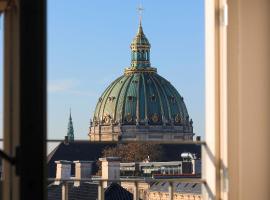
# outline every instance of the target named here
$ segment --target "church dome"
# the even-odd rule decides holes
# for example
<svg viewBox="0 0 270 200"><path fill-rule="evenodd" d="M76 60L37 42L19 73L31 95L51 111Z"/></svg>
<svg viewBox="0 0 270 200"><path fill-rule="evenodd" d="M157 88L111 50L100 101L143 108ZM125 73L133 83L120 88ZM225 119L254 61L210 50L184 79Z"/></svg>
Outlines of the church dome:
<svg viewBox="0 0 270 200"><path fill-rule="evenodd" d="M193 135L193 126L186 107L183 98L171 83L164 78L158 75L156 68L151 67L150 60L150 44L144 33L140 22L137 34L131 44L131 66L125 69L124 74L111 83L106 89L100 97L96 106L93 118L91 122L90 131L89 135L91 140L117 140L121 139L128 140L152 140L167 139L192 139Z"/></svg>

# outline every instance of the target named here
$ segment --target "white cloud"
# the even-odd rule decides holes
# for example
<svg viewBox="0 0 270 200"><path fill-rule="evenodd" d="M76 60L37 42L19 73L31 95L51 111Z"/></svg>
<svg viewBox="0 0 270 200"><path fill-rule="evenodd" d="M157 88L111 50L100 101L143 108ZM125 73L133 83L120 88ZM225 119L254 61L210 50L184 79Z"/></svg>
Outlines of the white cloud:
<svg viewBox="0 0 270 200"><path fill-rule="evenodd" d="M80 81L73 79L64 79L62 80L54 80L48 81L48 92L51 93L55 93L57 94L62 93L75 95L80 96L87 96L96 97L97 95L92 92L88 91L84 91L79 89Z"/></svg>
<svg viewBox="0 0 270 200"><path fill-rule="evenodd" d="M48 86L48 92L53 93L66 92L72 90L78 85L78 81L70 79L71 80L65 79L67 80L57 80L49 81Z"/></svg>

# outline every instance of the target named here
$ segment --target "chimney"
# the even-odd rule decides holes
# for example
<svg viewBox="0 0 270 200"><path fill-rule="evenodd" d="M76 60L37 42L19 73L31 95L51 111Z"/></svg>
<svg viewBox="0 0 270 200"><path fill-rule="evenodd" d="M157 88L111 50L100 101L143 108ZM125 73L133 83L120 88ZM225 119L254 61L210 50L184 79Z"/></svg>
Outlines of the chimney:
<svg viewBox="0 0 270 200"><path fill-rule="evenodd" d="M119 180L120 178L120 162L121 158L119 157L106 157L104 158L100 158L102 169L102 174L101 178L104 179L108 180L103 183L103 187L105 188L109 186L112 182L118 182L115 180ZM115 181L112 181L113 180Z"/></svg>
<svg viewBox="0 0 270 200"><path fill-rule="evenodd" d="M73 161L73 162L75 165L75 178L76 180L74 182L74 186L78 187L79 186L81 181L77 181L77 179L83 179L90 178L92 174L92 169L93 161Z"/></svg>
<svg viewBox="0 0 270 200"><path fill-rule="evenodd" d="M64 144L67 145L69 144L68 136L65 136L64 140Z"/></svg>
<svg viewBox="0 0 270 200"><path fill-rule="evenodd" d="M62 179L66 180L69 179L70 179L71 173L71 164L72 162L64 160L58 160L60 161L55 161L56 165L56 179L59 179L55 181L55 184L59 185Z"/></svg>

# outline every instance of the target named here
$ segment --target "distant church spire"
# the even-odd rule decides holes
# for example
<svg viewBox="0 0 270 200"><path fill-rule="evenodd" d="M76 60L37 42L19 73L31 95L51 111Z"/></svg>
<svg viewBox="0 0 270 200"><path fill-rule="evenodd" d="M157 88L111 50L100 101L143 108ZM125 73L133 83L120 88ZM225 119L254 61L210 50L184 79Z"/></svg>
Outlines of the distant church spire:
<svg viewBox="0 0 270 200"><path fill-rule="evenodd" d="M71 110L70 108L70 112L68 126L67 135L69 143L70 142L74 142L74 132L72 118L71 114Z"/></svg>

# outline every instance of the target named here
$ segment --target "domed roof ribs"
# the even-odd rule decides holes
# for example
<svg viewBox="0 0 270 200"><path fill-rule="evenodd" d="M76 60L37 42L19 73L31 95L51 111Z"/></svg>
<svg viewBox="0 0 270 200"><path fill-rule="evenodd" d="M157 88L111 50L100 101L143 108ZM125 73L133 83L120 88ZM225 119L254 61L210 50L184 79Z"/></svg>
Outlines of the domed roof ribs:
<svg viewBox="0 0 270 200"><path fill-rule="evenodd" d="M147 94L146 96L147 93L146 88L145 84L146 86L145 80L143 75L141 75L142 77L143 83L144 95L145 93L144 98L145 103L144 101L145 109L145 122L148 126L148 110L147 103L148 105L147 100Z"/></svg>
<svg viewBox="0 0 270 200"><path fill-rule="evenodd" d="M162 123L166 122L165 121L165 113L163 109L163 104L159 91L154 79L153 80L153 76L149 75L151 76L149 76L153 83L156 91L158 95L159 100L160 104L159 102L161 113L162 116L161 117Z"/></svg>
<svg viewBox="0 0 270 200"><path fill-rule="evenodd" d="M167 87L169 86L166 84L163 85L173 94L175 94L175 91L172 91L172 89L175 89L170 83L171 87ZM179 97L177 101L176 101L179 112L180 114L182 111L182 110L181 106L179 102L180 102L180 101ZM167 82L169 82L167 80L160 76L159 75L160 78ZM178 95L178 92L177 93Z"/></svg>
<svg viewBox="0 0 270 200"><path fill-rule="evenodd" d="M111 85L112 86L108 88L105 95L104 96L103 100L102 98L102 103L100 107L101 108L102 106L103 104L103 108L101 113L100 114L101 109L99 110L99 121L100 119L101 121L104 114L105 104L106 104L108 99L107 96L108 98L108 93L110 93L114 87L123 76L120 77L114 81ZM101 119L100 118L101 116Z"/></svg>
<svg viewBox="0 0 270 200"><path fill-rule="evenodd" d="M163 94L164 95L168 110L169 118L169 120L172 119L171 111L171 107L168 100L168 96L164 90L159 80L156 76L153 76L153 77L156 81L159 86L159 87L161 90Z"/></svg>
<svg viewBox="0 0 270 200"><path fill-rule="evenodd" d="M180 95L177 91L174 86L170 87L173 89L175 94L177 94L177 98L178 98L177 102L180 108L180 113L183 113L184 116L182 117L187 117L188 115L185 108L182 107L185 107L184 101L182 99ZM181 104L179 103L182 102ZM184 119L185 121L185 118Z"/></svg>
<svg viewBox="0 0 270 200"><path fill-rule="evenodd" d="M126 76L124 81L123 81L117 96L116 98L115 109L114 116L114 120L117 120L117 114L118 106L118 102L120 98L120 96L122 92L122 90L124 86L129 78L127 77Z"/></svg>
<svg viewBox="0 0 270 200"><path fill-rule="evenodd" d="M124 113L125 115L125 109L126 99L128 91L128 90L129 89L125 90L124 99L123 98L122 112L123 113L120 115L125 117ZM127 85L127 87L128 89L131 82L132 78L130 76L129 79L128 77L129 81ZM121 119L123 123L124 120L125 119Z"/></svg>
<svg viewBox="0 0 270 200"><path fill-rule="evenodd" d="M140 88L140 84L141 74L139 74L138 79L137 92L136 107L136 124L139 125L140 119L140 115L139 110L140 106L139 108L140 104L139 106L140 98L140 93L139 95Z"/></svg>
<svg viewBox="0 0 270 200"><path fill-rule="evenodd" d="M120 80L121 82L122 80L125 76L121 76L119 80L118 79L117 83L114 84L113 89L112 87L108 93L107 93L106 97L106 101L104 105L103 110L102 117L104 117L107 113L104 112L108 109L106 109L108 105L108 103L107 103L110 97L112 97L111 95L115 88L117 87L115 87L118 83L119 85ZM111 119L114 119L115 121L115 117L111 115L114 114L110 111L115 110L113 109L109 111L109 112ZM117 106L115 105L111 105L115 107L114 108ZM118 94L117 96L119 96Z"/></svg>
<svg viewBox="0 0 270 200"><path fill-rule="evenodd" d="M95 116L93 116L98 118L98 119L100 118L99 115L102 103L103 103L104 96L107 94L108 90L112 87L115 82L118 82L116 81L122 77L122 76L120 77L111 83L105 90L102 94L100 98L101 98L101 101L98 101L98 103L95 109Z"/></svg>

